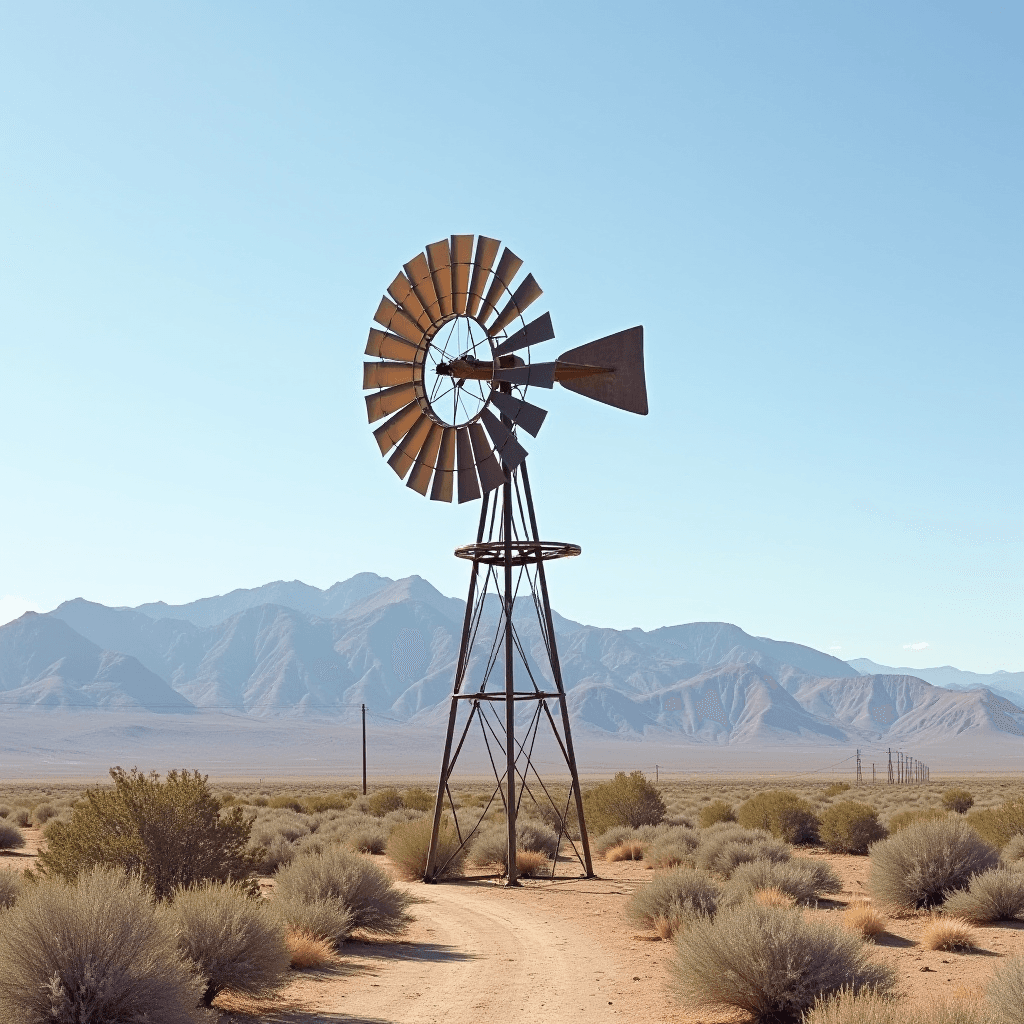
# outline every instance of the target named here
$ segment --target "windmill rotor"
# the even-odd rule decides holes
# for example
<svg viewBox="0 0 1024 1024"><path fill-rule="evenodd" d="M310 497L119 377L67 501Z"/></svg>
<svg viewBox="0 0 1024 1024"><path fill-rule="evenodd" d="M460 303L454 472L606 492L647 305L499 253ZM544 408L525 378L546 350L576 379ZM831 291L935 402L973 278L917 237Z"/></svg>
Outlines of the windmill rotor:
<svg viewBox="0 0 1024 1024"><path fill-rule="evenodd" d="M392 469L411 488L436 501L472 501L502 485L528 455L517 436L520 429L536 438L547 411L525 398L530 388L552 389L555 383L592 399L644 416L648 412L643 360L643 327L635 327L565 352L554 361L532 361L532 347L555 338L550 312L526 320L527 313L544 292L531 273L520 277L523 261L500 241L485 236L455 235L430 245L403 266L380 301L366 345L363 378L367 414L377 442Z"/></svg>

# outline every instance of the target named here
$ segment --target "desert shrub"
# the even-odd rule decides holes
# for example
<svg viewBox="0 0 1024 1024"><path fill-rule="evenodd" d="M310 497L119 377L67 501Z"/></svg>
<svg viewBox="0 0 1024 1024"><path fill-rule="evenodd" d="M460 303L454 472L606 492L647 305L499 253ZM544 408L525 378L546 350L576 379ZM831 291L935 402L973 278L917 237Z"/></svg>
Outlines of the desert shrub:
<svg viewBox="0 0 1024 1024"><path fill-rule="evenodd" d="M990 1024L989 1016L981 1002L976 999L941 999L933 1002L899 1001L889 996L868 990L857 994L846 990L830 998L818 1000L810 1011L803 1017L803 1024Z"/></svg>
<svg viewBox="0 0 1024 1024"><path fill-rule="evenodd" d="M257 817L251 833L251 840L266 845L278 836L289 842L293 842L311 833L311 819L287 811L267 816Z"/></svg>
<svg viewBox="0 0 1024 1024"><path fill-rule="evenodd" d="M403 877L410 880L422 879L425 873L433 820L432 816L427 816L396 826L388 839L386 850L389 857ZM466 854L457 831L450 817L444 815L441 819L438 836L438 845L435 869L437 878L448 878L462 876Z"/></svg>
<svg viewBox="0 0 1024 1024"><path fill-rule="evenodd" d="M9 815L8 821L21 828L27 828L30 824L30 818L29 811L24 808L19 808Z"/></svg>
<svg viewBox="0 0 1024 1024"><path fill-rule="evenodd" d="M829 799L842 793L849 791L851 787L849 783L841 782L835 782L826 787L822 795L824 799Z"/></svg>
<svg viewBox="0 0 1024 1024"><path fill-rule="evenodd" d="M826 863L800 858L782 862L756 860L738 865L732 873L726 888L726 898L729 903L736 903L753 893L768 889L776 889L801 902L814 901L827 894L835 894L842 891L842 882Z"/></svg>
<svg viewBox="0 0 1024 1024"><path fill-rule="evenodd" d="M332 901L343 906L352 913L352 928L387 935L397 935L405 931L412 919L406 910L414 899L395 885L385 871L364 856L336 847L330 847L321 853L301 855L277 873L277 891L282 899L307 902Z"/></svg>
<svg viewBox="0 0 1024 1024"><path fill-rule="evenodd" d="M345 840L345 844L356 853L381 854L385 852L388 837L384 829L374 822L351 830Z"/></svg>
<svg viewBox="0 0 1024 1024"><path fill-rule="evenodd" d="M976 945L976 935L968 921L955 917L941 917L934 920L925 930L921 939L921 944L924 949L950 951L974 949Z"/></svg>
<svg viewBox="0 0 1024 1024"><path fill-rule="evenodd" d="M112 866L141 876L161 900L175 889L206 880L224 881L248 878L254 867L254 856L246 849L252 825L238 806L223 815L206 779L197 772L170 771L163 783L155 772L147 776L135 769L128 773L115 767L109 771L114 782L114 790L87 790L85 800L75 807L69 820L52 822L48 831L48 846L39 859L44 873L71 879L94 865Z"/></svg>
<svg viewBox="0 0 1024 1024"><path fill-rule="evenodd" d="M407 808L424 812L434 811L435 802L435 794L431 793L422 787L416 787L408 788L402 795L403 805Z"/></svg>
<svg viewBox="0 0 1024 1024"><path fill-rule="evenodd" d="M970 792L963 788L954 787L944 791L942 795L942 805L948 811L964 814L971 809L974 803L974 797Z"/></svg>
<svg viewBox="0 0 1024 1024"><path fill-rule="evenodd" d="M252 899L237 886L209 882L175 892L166 913L179 951L195 968L205 987L202 998L204 1005L209 1006L218 993L226 989L250 996L266 995L286 984L290 958L285 939L285 927L273 910L265 902Z"/></svg>
<svg viewBox="0 0 1024 1024"><path fill-rule="evenodd" d="M273 902L273 907L290 932L302 933L317 941L329 943L334 948L339 948L350 936L354 929L354 914L341 900L331 898L306 900L289 896L278 896Z"/></svg>
<svg viewBox="0 0 1024 1024"><path fill-rule="evenodd" d="M52 804L44 802L36 805L32 812L31 822L37 827L41 827L52 818L58 817L59 812Z"/></svg>
<svg viewBox="0 0 1024 1024"><path fill-rule="evenodd" d="M886 837L887 831L878 820L877 811L869 805L852 801L842 801L827 809L821 817L819 825L819 839L831 853L866 854L870 844Z"/></svg>
<svg viewBox="0 0 1024 1024"><path fill-rule="evenodd" d="M0 911L13 905L23 889L23 880L21 874L15 871L0 869Z"/></svg>
<svg viewBox="0 0 1024 1024"><path fill-rule="evenodd" d="M526 819L516 821L517 848L522 851L542 853L549 859L555 855L558 838L556 833L544 822Z"/></svg>
<svg viewBox="0 0 1024 1024"><path fill-rule="evenodd" d="M492 865L500 865L503 872L507 869L507 825L499 824L483 830L472 843L469 850L469 861L477 866ZM516 822L517 851L542 853L547 857L553 856L557 837L540 822L526 820Z"/></svg>
<svg viewBox="0 0 1024 1024"><path fill-rule="evenodd" d="M1008 843L1002 848L1001 855L1001 859L1005 864L1010 865L1024 860L1024 835L1016 835L1010 839Z"/></svg>
<svg viewBox="0 0 1024 1024"><path fill-rule="evenodd" d="M26 841L24 836L20 829L6 821L0 821L0 850L10 850L19 849L25 846Z"/></svg>
<svg viewBox="0 0 1024 1024"><path fill-rule="evenodd" d="M870 852L869 888L877 903L903 909L928 908L942 903L949 891L966 887L973 875L997 866L999 855L960 816L953 816L940 820L922 820L873 845Z"/></svg>
<svg viewBox="0 0 1024 1024"><path fill-rule="evenodd" d="M611 781L599 784L584 794L584 813L589 827L600 834L613 826L628 826L634 828L644 825L656 825L664 818L666 806L657 788L646 779L641 771L617 773Z"/></svg>
<svg viewBox="0 0 1024 1024"><path fill-rule="evenodd" d="M855 992L870 988L883 992L893 989L896 974L887 966L871 962L860 939L843 928L790 911L747 902L731 910L720 911L713 920L697 920L676 939L676 959L671 968L677 993L687 1002L698 1007L721 1004L743 1009L759 1020L794 1020L820 997L848 988Z"/></svg>
<svg viewBox="0 0 1024 1024"><path fill-rule="evenodd" d="M266 800L266 806L272 809L285 809L300 813L304 812L305 808L304 804L297 796L291 795L279 795Z"/></svg>
<svg viewBox="0 0 1024 1024"><path fill-rule="evenodd" d="M736 814L732 805L722 799L717 799L701 808L698 815L698 823L701 828L706 828L720 822L736 822Z"/></svg>
<svg viewBox="0 0 1024 1024"><path fill-rule="evenodd" d="M388 813L404 807L403 798L397 789L389 787L373 793L368 800L368 812L376 817L383 817Z"/></svg>
<svg viewBox="0 0 1024 1024"><path fill-rule="evenodd" d="M640 841L638 830L628 826L614 826L603 832L591 841L591 848L593 852L602 857L606 854L608 850L625 842Z"/></svg>
<svg viewBox="0 0 1024 1024"><path fill-rule="evenodd" d="M612 862L626 861L627 860L636 861L643 860L644 856L644 844L638 841L627 841L607 850L604 855L605 860Z"/></svg>
<svg viewBox="0 0 1024 1024"><path fill-rule="evenodd" d="M203 988L180 957L165 924L158 918L150 891L137 879L116 871L95 868L81 873L75 882L49 878L27 888L12 908L4 913L4 926L0 931L0 1020L46 1024L146 1021L150 1024L194 1024L208 1019L206 1012L196 1009Z"/></svg>
<svg viewBox="0 0 1024 1024"><path fill-rule="evenodd" d="M798 901L790 894L774 886L754 891L750 894L750 898L760 906L789 909L794 907Z"/></svg>
<svg viewBox="0 0 1024 1024"><path fill-rule="evenodd" d="M873 938L886 932L886 919L873 907L869 903L861 901L848 906L842 916L843 926L860 934L865 938Z"/></svg>
<svg viewBox="0 0 1024 1024"><path fill-rule="evenodd" d="M653 868L665 868L686 865L692 865L696 851L700 844L700 835L694 829L683 826L675 826L656 840L647 852L647 860Z"/></svg>
<svg viewBox="0 0 1024 1024"><path fill-rule="evenodd" d="M4 804L0 804L0 818L5 819L8 817L11 812L10 807Z"/></svg>
<svg viewBox="0 0 1024 1024"><path fill-rule="evenodd" d="M949 812L938 808L926 808L928 809L909 810L898 812L889 816L886 823L889 833L893 835L905 828L920 821L931 821L944 820L949 817Z"/></svg>
<svg viewBox="0 0 1024 1024"><path fill-rule="evenodd" d="M536 851L516 850L516 867L519 877L536 877L542 874L548 866L549 862L547 857L543 853Z"/></svg>
<svg viewBox="0 0 1024 1024"><path fill-rule="evenodd" d="M1024 957L1019 956L1005 961L995 969L986 988L987 1003L997 1024L1024 1024Z"/></svg>
<svg viewBox="0 0 1024 1024"><path fill-rule="evenodd" d="M737 811L737 822L747 829L760 829L771 832L776 837L788 843L805 843L817 840L818 820L809 803L789 791L777 790L757 794L742 804Z"/></svg>
<svg viewBox="0 0 1024 1024"><path fill-rule="evenodd" d="M1001 849L1016 836L1024 834L1024 798L1008 799L999 807L973 811L968 814L967 821L986 841Z"/></svg>
<svg viewBox="0 0 1024 1024"><path fill-rule="evenodd" d="M270 875L280 868L284 864L290 863L297 853L296 848L281 835L275 835L267 845L261 845L250 842L247 847L247 853L251 858L254 869L258 875Z"/></svg>
<svg viewBox="0 0 1024 1024"><path fill-rule="evenodd" d="M542 820L557 834L561 832L563 836L567 835L577 841L580 837L580 833L578 815L575 800L569 800L569 790L556 787L549 787L551 798L556 806L547 800L537 804L531 811ZM591 826L587 831L594 832L593 823L587 823Z"/></svg>
<svg viewBox="0 0 1024 1024"><path fill-rule="evenodd" d="M758 830L737 829L729 832L724 831L702 842L696 853L695 862L700 869L715 871L727 879L740 864L761 860L780 862L788 861L792 855L787 845Z"/></svg>
<svg viewBox="0 0 1024 1024"><path fill-rule="evenodd" d="M709 875L696 869L680 868L655 874L652 880L636 889L627 904L627 917L640 925L656 929L665 939L697 918L715 916L721 896L721 886Z"/></svg>
<svg viewBox="0 0 1024 1024"><path fill-rule="evenodd" d="M967 889L961 889L953 892L945 899L944 910L953 915L975 923L983 923L999 920L1024 919L1024 873L1003 868L984 872L973 876Z"/></svg>
<svg viewBox="0 0 1024 1024"><path fill-rule="evenodd" d="M319 794L307 797L302 803L301 809L310 814L317 814L332 810L347 810L352 804L356 794L349 792L341 792L339 793Z"/></svg>
<svg viewBox="0 0 1024 1024"><path fill-rule="evenodd" d="M319 939L308 933L289 929L286 934L286 942L290 959L290 966L296 970L305 970L316 969L333 965L338 961L333 942L326 939Z"/></svg>

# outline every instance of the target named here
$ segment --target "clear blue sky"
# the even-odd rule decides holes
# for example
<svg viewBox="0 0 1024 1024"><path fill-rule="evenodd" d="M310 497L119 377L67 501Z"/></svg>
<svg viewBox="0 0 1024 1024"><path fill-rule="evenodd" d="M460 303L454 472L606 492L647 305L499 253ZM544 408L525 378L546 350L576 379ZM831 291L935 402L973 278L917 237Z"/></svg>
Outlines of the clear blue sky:
<svg viewBox="0 0 1024 1024"><path fill-rule="evenodd" d="M645 324L651 416L632 417L556 388L530 464L544 534L582 544L584 556L551 569L554 606L574 619L617 628L724 619L752 632L896 665L951 664L980 671L1024 669L1022 511L1024 14L1017 3L364 4L223 2L211 3L7 3L0 7L0 423L0 608L49 607L77 595L111 604L185 600L284 577L323 586L361 571L426 577L448 594L463 594L467 567L450 553L473 534L477 506L434 505L401 485L380 457L365 420L360 388L361 352L378 298L404 260L451 232L485 233L510 243L540 282L558 334L552 353L638 323Z"/></svg>

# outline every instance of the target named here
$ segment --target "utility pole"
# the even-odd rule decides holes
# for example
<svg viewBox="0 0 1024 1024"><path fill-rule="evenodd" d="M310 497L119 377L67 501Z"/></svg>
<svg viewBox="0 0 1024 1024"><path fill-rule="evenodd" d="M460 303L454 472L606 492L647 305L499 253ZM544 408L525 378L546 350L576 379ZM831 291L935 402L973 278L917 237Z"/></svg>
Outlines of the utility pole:
<svg viewBox="0 0 1024 1024"><path fill-rule="evenodd" d="M888 750L888 784L894 784L894 776L891 747Z"/></svg>
<svg viewBox="0 0 1024 1024"><path fill-rule="evenodd" d="M656 779L656 785L659 781L659 775L658 766L656 763L655 767Z"/></svg>
<svg viewBox="0 0 1024 1024"><path fill-rule="evenodd" d="M366 707L364 702L361 705L362 731L362 792L365 797L367 791L367 771L366 748Z"/></svg>
<svg viewBox="0 0 1024 1024"><path fill-rule="evenodd" d="M876 782L876 777L875 764L873 761L872 766L872 785L874 786Z"/></svg>
<svg viewBox="0 0 1024 1024"><path fill-rule="evenodd" d="M859 748L856 752L856 782L858 786L862 784L862 771L860 751Z"/></svg>

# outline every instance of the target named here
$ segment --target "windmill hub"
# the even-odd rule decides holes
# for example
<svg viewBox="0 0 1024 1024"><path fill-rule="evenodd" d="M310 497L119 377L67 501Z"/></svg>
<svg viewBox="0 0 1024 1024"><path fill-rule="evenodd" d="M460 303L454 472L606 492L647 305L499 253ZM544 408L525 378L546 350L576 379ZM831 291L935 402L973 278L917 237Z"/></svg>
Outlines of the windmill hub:
<svg viewBox="0 0 1024 1024"><path fill-rule="evenodd" d="M556 337L549 312L527 321L524 314L543 293L531 274L516 282L523 260L487 236L455 235L430 245L402 267L378 307L365 351L363 385L369 422L385 421L372 431L382 454L408 487L439 502L482 500L476 542L454 552L473 564L424 880L442 881L457 852L440 854L439 837L446 801L461 851L477 832L489 807L497 800L507 823L506 883L516 884L517 815L525 798L558 822L559 850L564 842L589 878L593 874L582 799L544 567L547 561L580 555L578 545L540 540L521 434L537 436L548 412L527 399L530 388L551 390L555 383L599 402L642 415L648 412L643 355L643 327L637 326L566 351L553 360L534 359L533 348ZM495 775L496 788L476 823L463 826L448 783L472 727L480 728ZM538 773L534 746L542 723L549 726L571 777L567 792L557 803ZM512 611L532 599L542 644L531 648L519 635L521 620ZM496 596L500 613L490 637L478 635ZM524 738L517 738L516 705L533 709ZM515 676L533 686L515 688ZM504 722L495 708L505 704Z"/></svg>

